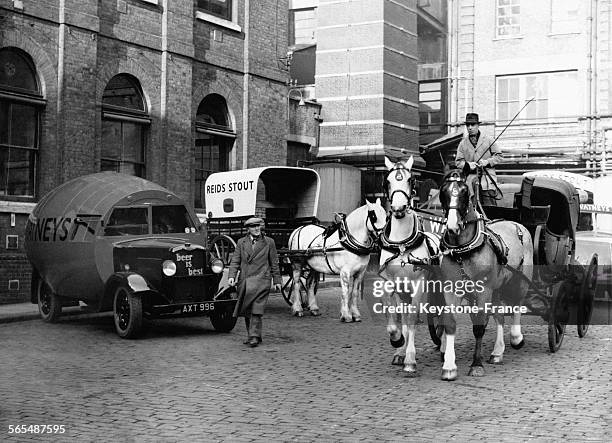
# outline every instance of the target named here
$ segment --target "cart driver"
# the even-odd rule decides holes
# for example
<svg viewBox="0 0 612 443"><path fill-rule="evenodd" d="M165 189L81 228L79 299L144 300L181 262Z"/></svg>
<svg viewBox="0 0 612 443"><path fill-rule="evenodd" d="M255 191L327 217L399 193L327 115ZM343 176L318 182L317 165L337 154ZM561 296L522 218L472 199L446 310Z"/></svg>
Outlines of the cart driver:
<svg viewBox="0 0 612 443"><path fill-rule="evenodd" d="M261 231L264 222L261 218L251 217L244 224L248 231L246 235L238 240L236 247L231 259L229 267L228 284L232 286L237 284L238 300L234 313L235 317L244 316L247 333L247 340L243 343L253 347L258 346L262 341L262 318L265 306L270 290L270 280L272 279L278 292L281 288L281 277L277 252L274 240L263 235ZM236 284L236 277L239 271L238 281Z"/></svg>
<svg viewBox="0 0 612 443"><path fill-rule="evenodd" d="M467 177L466 183L468 184L470 195L475 207L474 188L477 184L477 167L484 167L480 181L480 199L482 205L492 206L496 206L496 193L497 179L495 170L495 166L503 160L502 152L491 137L480 132L479 127L479 115L475 113L467 113L465 123L467 130L467 134L461 141L457 149L455 161L457 168L462 169Z"/></svg>

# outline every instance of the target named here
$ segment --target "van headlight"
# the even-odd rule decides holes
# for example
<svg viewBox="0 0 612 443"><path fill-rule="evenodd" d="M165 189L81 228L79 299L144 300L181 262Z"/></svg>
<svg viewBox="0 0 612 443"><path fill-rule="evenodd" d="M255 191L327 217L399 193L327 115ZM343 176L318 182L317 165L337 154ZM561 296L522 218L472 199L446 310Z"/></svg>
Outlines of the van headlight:
<svg viewBox="0 0 612 443"><path fill-rule="evenodd" d="M177 268L175 263L171 260L165 260L162 264L162 270L165 276L171 276L175 275Z"/></svg>
<svg viewBox="0 0 612 443"><path fill-rule="evenodd" d="M222 260L220 259L213 259L211 263L211 269L213 273L218 274L222 272L224 268L224 264Z"/></svg>

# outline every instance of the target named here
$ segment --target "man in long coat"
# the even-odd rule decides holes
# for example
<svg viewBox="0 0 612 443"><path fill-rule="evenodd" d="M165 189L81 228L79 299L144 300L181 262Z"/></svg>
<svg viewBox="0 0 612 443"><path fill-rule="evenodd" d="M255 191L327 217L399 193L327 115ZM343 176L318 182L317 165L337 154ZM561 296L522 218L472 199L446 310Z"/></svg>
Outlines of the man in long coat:
<svg viewBox="0 0 612 443"><path fill-rule="evenodd" d="M240 270L237 286L238 300L234 313L235 317L244 316L248 337L245 343L255 348L261 342L262 318L265 306L270 290L270 282L272 278L277 290L281 288L281 278L277 252L274 240L261 234L261 229L264 222L261 218L251 217L244 223L248 230L247 235L238 240L234 253L230 262L229 269L228 283L232 286L236 284L236 276Z"/></svg>
<svg viewBox="0 0 612 443"><path fill-rule="evenodd" d="M480 183L480 196L482 205L496 206L496 185L497 179L495 170L495 166L503 160L502 152L491 137L480 132L479 127L480 122L478 114L474 113L467 113L465 122L468 133L461 141L458 147L455 160L457 168L468 171L467 182L470 192L470 196L474 195L473 189L474 183L477 179L477 166L485 167L486 173L484 170Z"/></svg>

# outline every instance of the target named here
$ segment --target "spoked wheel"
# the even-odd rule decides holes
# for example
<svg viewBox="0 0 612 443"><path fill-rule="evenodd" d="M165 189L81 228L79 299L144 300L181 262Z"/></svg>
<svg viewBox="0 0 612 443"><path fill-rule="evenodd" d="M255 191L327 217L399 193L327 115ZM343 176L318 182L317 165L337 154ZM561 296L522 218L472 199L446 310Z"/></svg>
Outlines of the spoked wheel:
<svg viewBox="0 0 612 443"><path fill-rule="evenodd" d="M233 310L224 310L222 311L216 311L210 315L210 320L213 326L216 331L226 333L231 331L234 327L238 318L233 316Z"/></svg>
<svg viewBox="0 0 612 443"><path fill-rule="evenodd" d="M51 323L56 322L61 315L62 307L61 298L52 292L50 288L42 278L38 278L37 290L38 306L40 315L43 321Z"/></svg>
<svg viewBox="0 0 612 443"><path fill-rule="evenodd" d="M232 255L236 247L236 244L232 238L226 235L221 234L213 238L209 245L209 250L213 258L217 258L222 260L226 268L228 267L231 260Z"/></svg>
<svg viewBox="0 0 612 443"><path fill-rule="evenodd" d="M135 338L142 332L143 316L142 301L140 297L135 295L130 288L124 285L120 285L115 290L113 306L115 328L118 335L122 338Z"/></svg>
<svg viewBox="0 0 612 443"><path fill-rule="evenodd" d="M293 306L292 305L291 297L293 288L294 280L292 272L288 277L287 281L281 285L281 292L284 299L289 306ZM302 309L306 308L308 305L304 300L303 294L304 295L307 293L306 286L306 278L301 276L300 277L300 296L302 303ZM315 295L316 293L318 284L315 283Z"/></svg>
<svg viewBox="0 0 612 443"><path fill-rule="evenodd" d="M431 339L436 346L441 347L441 338L444 331L444 326L440 322L440 317L432 313L427 314L428 327Z"/></svg>
<svg viewBox="0 0 612 443"><path fill-rule="evenodd" d="M586 337L590 323L593 309L594 299L597 282L597 275L598 255L594 254L592 257L581 285L578 301L578 309L577 313L578 317L577 324L577 331L580 338Z"/></svg>
<svg viewBox="0 0 612 443"><path fill-rule="evenodd" d="M554 285L552 292L552 298L550 306L550 311L548 317L548 340L551 353L555 353L560 349L565 333L566 326L569 318L570 299L572 287L572 283L565 281L561 281Z"/></svg>

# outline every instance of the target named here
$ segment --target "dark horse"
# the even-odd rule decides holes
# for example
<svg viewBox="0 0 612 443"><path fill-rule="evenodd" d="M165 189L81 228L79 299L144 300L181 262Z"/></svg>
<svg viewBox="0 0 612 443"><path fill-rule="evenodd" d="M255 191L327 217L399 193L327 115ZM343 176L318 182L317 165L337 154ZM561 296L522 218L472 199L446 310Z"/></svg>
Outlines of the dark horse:
<svg viewBox="0 0 612 443"><path fill-rule="evenodd" d="M489 316L493 314L497 324L497 337L489 363L502 364L505 346L503 335L503 314L499 312L503 303L517 307L528 291L528 284L524 277L531 279L533 270L533 247L530 233L523 225L509 221L487 222L473 207L470 201L468 187L462 175L452 171L445 179L440 192L440 200L447 218L446 229L441 242L443 253L440 269L444 287L445 310L442 314L442 321L445 327L446 339L441 348L444 360L441 376L443 380L455 380L458 374L455 359L454 342L456 330L455 308L460 305L463 297L468 299L474 334L476 340L472 364L469 372L470 376L484 376L481 353L482 341ZM512 347L518 349L524 344L520 326L520 313L514 313L514 320L510 332ZM512 272L505 264L523 272L524 278Z"/></svg>

